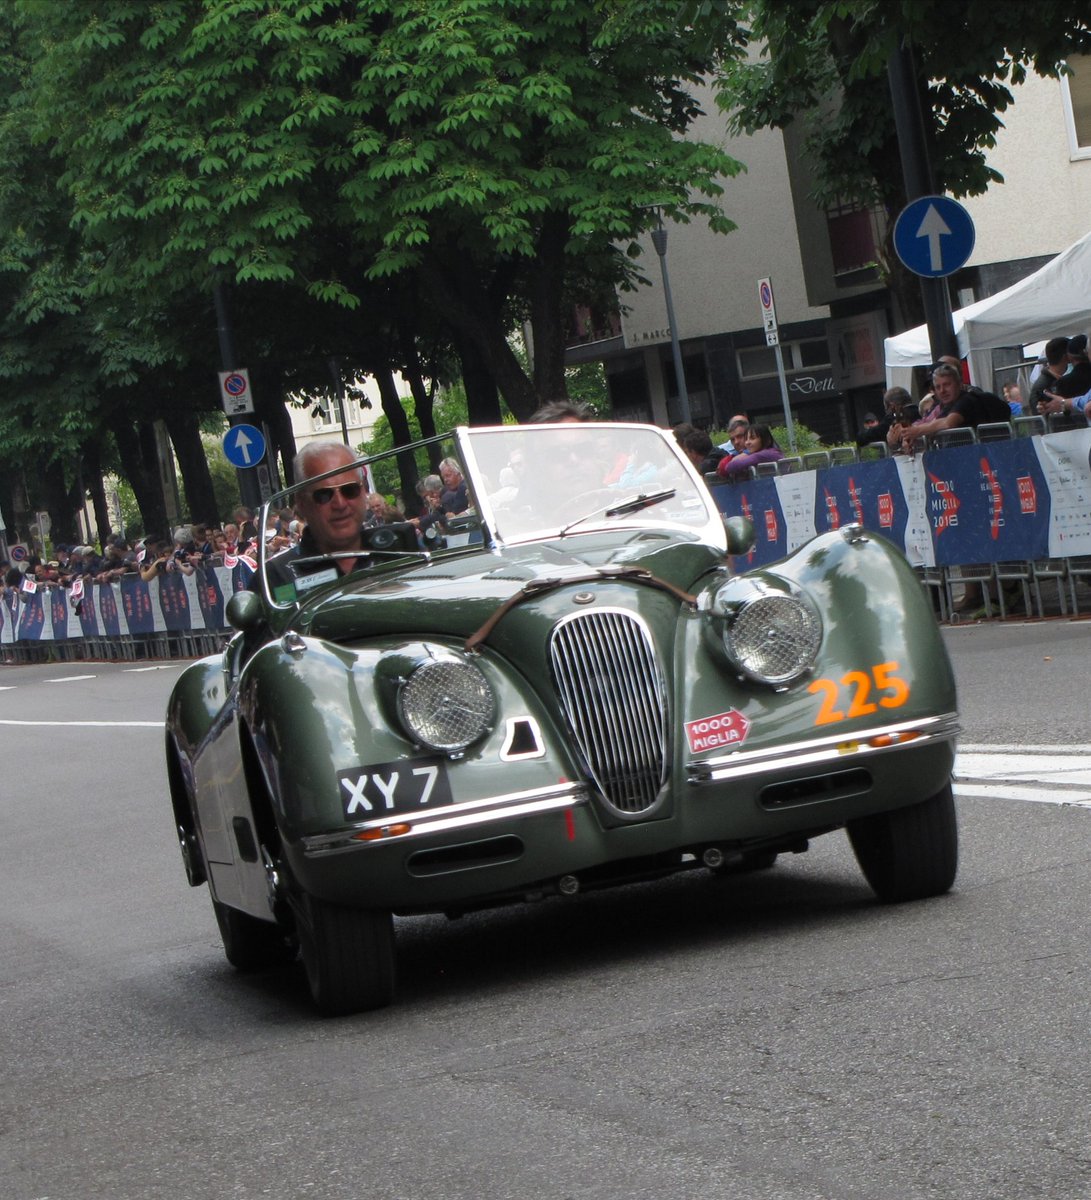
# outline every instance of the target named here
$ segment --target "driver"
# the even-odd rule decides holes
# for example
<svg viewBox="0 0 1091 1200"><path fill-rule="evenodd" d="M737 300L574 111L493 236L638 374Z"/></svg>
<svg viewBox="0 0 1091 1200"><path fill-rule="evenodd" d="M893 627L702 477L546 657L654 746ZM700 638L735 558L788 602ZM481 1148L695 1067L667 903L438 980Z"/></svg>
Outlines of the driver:
<svg viewBox="0 0 1091 1200"><path fill-rule="evenodd" d="M297 483L295 506L305 525L299 543L266 562L269 584L274 593L284 585L294 585L302 591L304 578L313 585L352 571L357 560L350 556L305 566L303 576L291 569L292 560L365 550L362 531L367 508L363 469L354 465L356 457L348 446L334 442L311 442L300 451L293 462L293 473ZM308 487L307 481L339 467L345 470Z"/></svg>

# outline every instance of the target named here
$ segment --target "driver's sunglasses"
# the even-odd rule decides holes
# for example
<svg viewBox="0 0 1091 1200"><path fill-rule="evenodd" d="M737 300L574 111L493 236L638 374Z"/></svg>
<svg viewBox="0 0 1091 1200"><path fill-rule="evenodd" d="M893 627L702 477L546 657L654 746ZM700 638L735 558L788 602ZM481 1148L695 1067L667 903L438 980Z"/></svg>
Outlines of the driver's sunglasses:
<svg viewBox="0 0 1091 1200"><path fill-rule="evenodd" d="M339 492L344 499L353 500L359 497L363 489L363 484L359 482L349 484L317 488L310 492L310 496L317 505L323 506L331 502L335 493Z"/></svg>

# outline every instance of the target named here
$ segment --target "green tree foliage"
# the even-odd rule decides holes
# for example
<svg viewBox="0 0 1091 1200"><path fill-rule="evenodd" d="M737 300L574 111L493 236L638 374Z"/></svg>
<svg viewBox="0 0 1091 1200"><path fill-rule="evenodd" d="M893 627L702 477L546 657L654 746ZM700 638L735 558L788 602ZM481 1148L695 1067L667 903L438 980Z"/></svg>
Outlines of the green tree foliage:
<svg viewBox="0 0 1091 1200"><path fill-rule="evenodd" d="M985 160L1013 98L1011 87L1022 82L1030 71L1056 77L1068 55L1091 51L1091 8L1088 4L1046 0L1031 4L973 0L754 0L749 6L749 34L761 57L726 60L720 76L720 102L735 133L802 122L809 160L814 164L812 195L823 206L852 199L864 206L884 208L890 225L907 201L894 122L887 66L903 37L913 49L930 160L937 190L957 197L980 194L1003 179ZM716 5L689 5L691 20L707 31L719 21ZM893 273L898 266L888 244L885 265ZM904 280L890 281L905 295Z"/></svg>
<svg viewBox="0 0 1091 1200"><path fill-rule="evenodd" d="M630 271L623 249L653 218L648 206L659 205L675 220L702 213L720 230L731 226L717 205L721 178L739 168L721 149L679 137L699 112L688 89L739 40L728 8L713 37L701 41L675 24L676 5L665 0L294 0L271 5L264 0L85 0L76 7L21 1L17 10L41 48L33 70L34 129L62 158L79 228L104 250L96 287L129 293L161 277L207 286L220 271L238 283L291 283L317 301L363 311L389 310L389 297L375 304L375 287L396 280L395 306L421 300L473 349L515 413L525 417L544 395L562 390L563 313L573 297L569 285L591 261L611 279ZM535 380L529 380L511 354L506 333L520 315L535 325Z"/></svg>

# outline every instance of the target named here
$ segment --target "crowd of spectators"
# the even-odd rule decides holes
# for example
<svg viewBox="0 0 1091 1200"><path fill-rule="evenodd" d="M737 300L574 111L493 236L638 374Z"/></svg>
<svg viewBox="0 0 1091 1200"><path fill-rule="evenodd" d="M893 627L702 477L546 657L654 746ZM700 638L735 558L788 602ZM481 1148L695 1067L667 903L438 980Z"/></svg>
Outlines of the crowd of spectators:
<svg viewBox="0 0 1091 1200"><path fill-rule="evenodd" d="M1091 397L1091 369L1086 335L1049 339L1025 401L1017 384L1005 384L1002 398L969 384L959 359L942 358L931 373L932 390L915 404L906 389L894 386L884 393L882 418L868 412L855 439L860 447L884 441L893 453L912 453L944 430L1003 420L1029 412L1040 415L1063 413L1080 420ZM222 525L183 524L169 536L150 535L134 541L119 535L108 537L101 551L89 544L54 544L50 559L32 555L23 563L0 562L0 576L5 590L109 583L132 571L149 581L163 571L191 574L201 566L256 565L260 536L272 554L299 544L305 525L294 508L272 513L260 535L252 511L240 505ZM785 458L768 427L736 413L727 424L728 440L716 446L708 432L686 422L673 427L679 446L701 474L728 479L747 477L752 466ZM449 522L468 509L467 487L457 460L444 459L436 473L419 480L415 503L395 503L379 493L367 493L364 508L364 526L409 521L422 536L435 527L447 533ZM584 422L597 419L593 408L566 399L543 405L531 420L540 423Z"/></svg>
<svg viewBox="0 0 1091 1200"><path fill-rule="evenodd" d="M222 525L188 523L176 527L169 537L157 534L131 539L119 534L108 537L101 551L89 544L53 543L51 557L30 554L21 564L0 560L0 584L5 594L13 590L31 591L40 586L78 587L115 582L127 573L136 573L146 582L171 571L191 576L198 568L222 566L233 568L240 562L253 569L258 559L259 535L253 511L240 505ZM423 532L436 524L445 533L448 521L468 509L467 487L457 461L447 458L439 467L440 474L426 476L418 486L418 500L408 513L377 492L366 493L364 525L370 527L409 520ZM262 535L270 555L299 544L305 524L294 508L271 512Z"/></svg>

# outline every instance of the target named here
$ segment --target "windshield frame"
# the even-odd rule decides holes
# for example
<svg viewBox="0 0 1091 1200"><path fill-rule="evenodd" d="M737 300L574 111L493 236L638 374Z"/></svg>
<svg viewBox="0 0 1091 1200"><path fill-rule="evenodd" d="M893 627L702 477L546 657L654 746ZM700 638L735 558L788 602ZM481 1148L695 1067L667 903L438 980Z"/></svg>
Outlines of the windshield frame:
<svg viewBox="0 0 1091 1200"><path fill-rule="evenodd" d="M453 447L463 466L469 500L467 528L481 534L481 541L413 551L378 551L363 570L378 571L415 563L426 563L454 554L495 550L497 546L514 546L581 536L606 531L660 529L681 534L689 539L707 542L726 553L727 545L722 516L703 479L669 432L653 425L628 422L591 422L533 425L459 426L448 432L373 455L364 455L306 480L307 485L405 453L417 453L432 446ZM670 458L693 483L692 496L703 504L703 519L692 524L666 519L653 504L608 516L609 505L569 518L516 533L504 533L505 520L492 505L478 450L489 440L515 434L546 437L548 431L563 431L568 436L601 434L606 428L614 439L628 432L653 434ZM263 535L258 539L256 573L260 578L260 595L270 611L285 614L300 610L312 598L310 589L288 601L274 598L266 566L274 558ZM263 534L271 513L282 507L291 507L300 483L276 491L261 505L259 527ZM662 490L655 485L643 486L618 487L616 504L623 507ZM326 594L331 584L350 578L356 570L312 589L315 596ZM350 553L324 555L333 561Z"/></svg>
<svg viewBox="0 0 1091 1200"><path fill-rule="evenodd" d="M511 546L571 537L606 530L659 528L684 533L689 537L708 542L726 552L727 544L722 515L701 475L681 449L671 432L650 424L630 422L584 422L517 426L459 427L453 432L472 475L471 483L483 525L497 544ZM485 484L485 475L476 446L484 440L515 433L533 436L549 431L562 431L569 436L578 436L579 430L600 433L607 428L613 438L628 433L652 433L693 483L693 496L701 500L704 508L704 521L691 524L666 519L652 507L641 507L632 512L606 516L609 505L603 505L603 511L592 511L514 534L493 504ZM644 487L633 484L629 489L618 488L617 501L620 506L661 489L654 485Z"/></svg>

